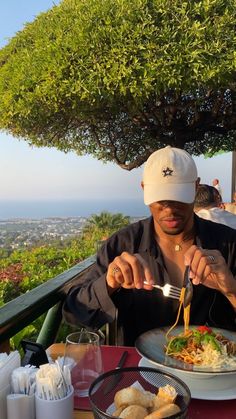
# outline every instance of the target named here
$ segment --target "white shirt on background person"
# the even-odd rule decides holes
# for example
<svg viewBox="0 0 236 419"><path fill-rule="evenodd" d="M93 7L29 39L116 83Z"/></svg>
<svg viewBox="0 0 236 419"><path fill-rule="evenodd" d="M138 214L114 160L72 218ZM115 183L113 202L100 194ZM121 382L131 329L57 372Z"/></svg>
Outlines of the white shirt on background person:
<svg viewBox="0 0 236 419"><path fill-rule="evenodd" d="M207 209L205 208L198 211L195 213L200 217L215 222L226 225L232 228L236 229L236 215L229 212L221 208L217 207Z"/></svg>

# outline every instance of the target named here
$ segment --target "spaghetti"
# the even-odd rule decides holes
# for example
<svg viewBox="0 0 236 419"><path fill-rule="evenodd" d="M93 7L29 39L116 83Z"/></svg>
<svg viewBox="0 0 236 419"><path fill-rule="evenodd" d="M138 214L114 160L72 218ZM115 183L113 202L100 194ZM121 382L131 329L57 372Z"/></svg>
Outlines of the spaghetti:
<svg viewBox="0 0 236 419"><path fill-rule="evenodd" d="M166 349L166 354L189 364L205 366L210 366L215 368L228 367L236 367L236 343L228 339L222 335L214 332L206 326L200 326L196 328L172 337L169 340Z"/></svg>
<svg viewBox="0 0 236 419"><path fill-rule="evenodd" d="M180 302L177 314L177 317L175 322L173 326L170 327L166 334L166 338L168 338L169 335L173 329L177 326L180 316L182 307L183 307L184 300L186 288L182 286L181 293L179 300ZM183 308L184 312L183 316L184 318L184 331L186 334L189 328L190 316L190 303L189 305Z"/></svg>
<svg viewBox="0 0 236 419"><path fill-rule="evenodd" d="M166 350L166 354L189 364L205 366L213 366L216 368L233 366L236 367L236 343L227 339L223 335L214 333L211 329L206 326L200 326L191 330L189 329L190 315L190 303L186 308L184 305L185 288L183 286L179 301L180 301L176 320L173 326L172 325L166 334L167 343ZM182 308L183 308L184 332L176 336L169 337L171 332L178 324Z"/></svg>

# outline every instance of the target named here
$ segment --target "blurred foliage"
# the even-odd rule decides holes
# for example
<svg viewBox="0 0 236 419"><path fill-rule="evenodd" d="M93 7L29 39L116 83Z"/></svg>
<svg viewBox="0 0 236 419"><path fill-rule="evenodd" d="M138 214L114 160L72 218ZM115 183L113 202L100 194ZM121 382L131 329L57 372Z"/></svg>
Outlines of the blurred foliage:
<svg viewBox="0 0 236 419"><path fill-rule="evenodd" d="M21 249L13 251L10 255L0 259L0 306L1 306L22 294L32 289L63 272L92 255L96 253L98 242L102 241L116 231L129 223L129 218L121 214L111 214L107 212L103 212L99 215L94 215L89 218L80 236L67 241L63 248L60 241L57 248L56 243L33 248L29 250ZM19 346L21 339L26 338L36 340L43 323L45 315L37 319L30 325L24 328L11 339L11 348L20 349ZM62 322L58 335L57 340L61 342L72 328Z"/></svg>
<svg viewBox="0 0 236 419"><path fill-rule="evenodd" d="M40 15L12 38L0 52L0 128L39 147L55 147L66 152L72 150L81 155L90 154L104 161L113 161L128 170L141 165L153 151L168 144L186 149L192 154L199 155L208 152L212 155L219 150L230 151L235 150L236 104L235 79L236 59L236 39L235 35L236 15L235 0L122 0L64 0L59 5Z"/></svg>

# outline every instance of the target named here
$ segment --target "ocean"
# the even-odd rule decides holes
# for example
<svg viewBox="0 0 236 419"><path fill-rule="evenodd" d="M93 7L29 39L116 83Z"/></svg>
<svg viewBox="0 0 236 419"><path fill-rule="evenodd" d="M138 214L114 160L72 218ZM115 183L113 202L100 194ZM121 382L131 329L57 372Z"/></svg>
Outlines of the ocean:
<svg viewBox="0 0 236 419"><path fill-rule="evenodd" d="M145 206L143 202L137 199L123 200L106 200L92 200L88 201L70 200L46 201L0 201L0 219L25 218L34 218L36 219L52 217L75 217L77 216L88 217L94 214L98 214L103 211L107 211L113 213L121 213L128 216L141 217L150 215L149 208Z"/></svg>

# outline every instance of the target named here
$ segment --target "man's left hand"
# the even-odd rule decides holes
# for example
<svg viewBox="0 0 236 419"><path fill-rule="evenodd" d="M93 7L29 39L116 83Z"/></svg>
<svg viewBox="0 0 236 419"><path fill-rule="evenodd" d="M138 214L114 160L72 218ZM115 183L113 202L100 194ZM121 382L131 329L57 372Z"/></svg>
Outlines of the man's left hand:
<svg viewBox="0 0 236 419"><path fill-rule="evenodd" d="M190 266L190 276L194 285L203 284L206 286L217 290L224 294L226 297L230 299L230 295L236 297L236 281L233 275L229 269L224 258L221 253L217 250L213 250L203 249L194 245L192 245L185 254L185 264Z"/></svg>

